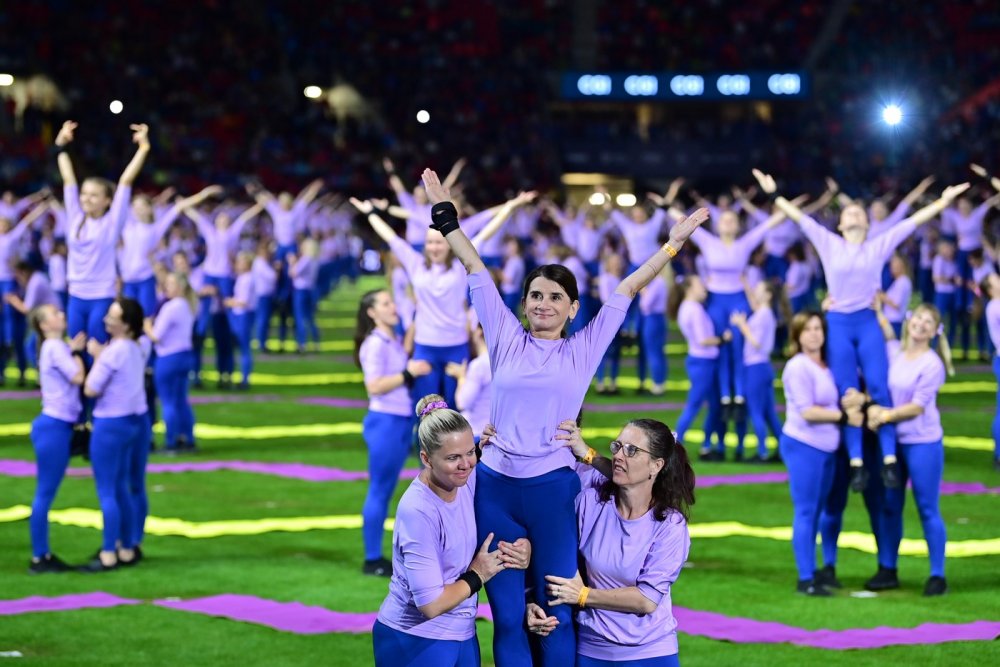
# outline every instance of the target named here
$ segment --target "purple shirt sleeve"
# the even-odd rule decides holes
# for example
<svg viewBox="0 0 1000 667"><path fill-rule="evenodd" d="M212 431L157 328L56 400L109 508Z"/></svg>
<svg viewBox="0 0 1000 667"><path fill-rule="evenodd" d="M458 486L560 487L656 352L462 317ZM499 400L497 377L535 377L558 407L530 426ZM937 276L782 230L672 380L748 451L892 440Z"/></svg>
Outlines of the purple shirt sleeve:
<svg viewBox="0 0 1000 667"><path fill-rule="evenodd" d="M393 237L388 243L390 249L400 262L406 272L411 278L417 271L420 265L424 260L422 254L417 252L411 245L404 240L398 237Z"/></svg>
<svg viewBox="0 0 1000 667"><path fill-rule="evenodd" d="M488 270L483 270L469 275L469 286L472 296L472 302L479 320L483 327L484 334L492 359L496 359L495 352L501 341L509 340L523 331L521 323L505 305Z"/></svg>
<svg viewBox="0 0 1000 667"><path fill-rule="evenodd" d="M390 357L384 349L385 343L379 335L369 335L363 343L359 351L359 359L365 381L369 382L402 371L396 370L391 373L387 371L386 367Z"/></svg>
<svg viewBox="0 0 1000 667"><path fill-rule="evenodd" d="M431 603L442 595L444 584L440 555L435 545L439 542L437 529L425 514L402 506L395 522L399 548L405 569L401 574L407 581L415 603L418 607Z"/></svg>
<svg viewBox="0 0 1000 667"><path fill-rule="evenodd" d="M669 516L664 520L655 534L648 554L638 576L636 586L646 598L658 605L664 596L669 592L671 584L676 581L687 558L690 545L690 539L686 521L677 514Z"/></svg>
<svg viewBox="0 0 1000 667"><path fill-rule="evenodd" d="M49 359L52 368L56 369L69 382L80 372L80 368L73 356L68 344L64 344L51 346L51 355Z"/></svg>
<svg viewBox="0 0 1000 667"><path fill-rule="evenodd" d="M99 395L104 393L113 377L122 365L123 359L119 352L125 349L119 345L109 345L100 355L87 376L86 387L94 393Z"/></svg>

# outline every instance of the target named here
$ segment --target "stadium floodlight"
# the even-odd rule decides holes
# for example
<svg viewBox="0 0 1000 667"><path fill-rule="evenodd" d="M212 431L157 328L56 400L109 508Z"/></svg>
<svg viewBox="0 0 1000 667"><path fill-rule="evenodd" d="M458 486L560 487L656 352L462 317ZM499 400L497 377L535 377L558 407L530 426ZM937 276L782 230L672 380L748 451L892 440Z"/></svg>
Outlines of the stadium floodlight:
<svg viewBox="0 0 1000 667"><path fill-rule="evenodd" d="M615 200L617 205L621 207L628 207L635 206L637 202L637 199L635 195L630 193L624 193L616 196Z"/></svg>
<svg viewBox="0 0 1000 667"><path fill-rule="evenodd" d="M303 92L306 97L310 99L317 99L321 97L323 93L322 87L311 85L305 88Z"/></svg>
<svg viewBox="0 0 1000 667"><path fill-rule="evenodd" d="M430 119L430 115L428 111L422 109L418 111L416 115L416 119L418 123L424 124L428 123Z"/></svg>
<svg viewBox="0 0 1000 667"><path fill-rule="evenodd" d="M113 100L109 106L111 113L116 115L121 113L123 110L123 103L119 100Z"/></svg>
<svg viewBox="0 0 1000 667"><path fill-rule="evenodd" d="M600 192L595 192L589 196L589 201L590 205L595 206L600 206L604 204L606 200L605 195Z"/></svg>
<svg viewBox="0 0 1000 667"><path fill-rule="evenodd" d="M6 87L11 85L14 83L14 79L13 75L5 73L0 73L0 86Z"/></svg>
<svg viewBox="0 0 1000 667"><path fill-rule="evenodd" d="M903 111L897 104L889 104L883 108L882 113L883 121L890 126L895 126L901 123L903 119Z"/></svg>

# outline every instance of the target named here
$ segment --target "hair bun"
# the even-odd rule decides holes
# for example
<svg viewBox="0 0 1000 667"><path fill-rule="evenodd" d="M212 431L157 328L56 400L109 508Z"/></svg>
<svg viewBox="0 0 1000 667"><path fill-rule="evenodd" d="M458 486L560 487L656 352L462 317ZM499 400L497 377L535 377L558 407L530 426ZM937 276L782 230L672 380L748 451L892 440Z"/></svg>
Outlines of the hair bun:
<svg viewBox="0 0 1000 667"><path fill-rule="evenodd" d="M429 394L418 400L415 410L415 415L421 419L439 409L448 409L448 405L442 396L435 394Z"/></svg>

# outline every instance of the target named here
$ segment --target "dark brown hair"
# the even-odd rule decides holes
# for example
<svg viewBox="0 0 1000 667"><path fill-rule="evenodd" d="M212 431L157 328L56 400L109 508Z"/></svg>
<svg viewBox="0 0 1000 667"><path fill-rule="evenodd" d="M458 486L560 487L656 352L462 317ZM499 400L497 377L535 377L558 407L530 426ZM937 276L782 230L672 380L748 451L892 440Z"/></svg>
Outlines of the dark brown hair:
<svg viewBox="0 0 1000 667"><path fill-rule="evenodd" d="M821 349L821 358L826 362L826 346L825 344L828 339L827 323L822 313L815 310L805 310L796 314L791 320L789 336L789 356L793 356L801 352L801 348L799 343L799 339L809 321L813 318L819 318L822 326L824 337L824 345Z"/></svg>
<svg viewBox="0 0 1000 667"><path fill-rule="evenodd" d="M377 326L374 321L367 311L374 306L377 295L384 292L389 292L385 288L368 291L364 294L359 302L354 339L354 361L356 366L361 367L360 360L360 348L364 341Z"/></svg>

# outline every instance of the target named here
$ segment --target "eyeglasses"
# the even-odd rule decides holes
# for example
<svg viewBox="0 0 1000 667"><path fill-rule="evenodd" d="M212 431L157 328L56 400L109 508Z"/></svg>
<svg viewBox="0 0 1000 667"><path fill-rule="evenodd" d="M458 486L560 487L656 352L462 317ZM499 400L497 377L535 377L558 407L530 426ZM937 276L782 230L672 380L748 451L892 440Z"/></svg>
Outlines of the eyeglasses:
<svg viewBox="0 0 1000 667"><path fill-rule="evenodd" d="M624 450L625 457L630 458L634 457L637 452L642 451L652 455L648 450L638 447L632 444L623 443L617 440L615 440L610 443L610 450L613 455L618 453L619 451Z"/></svg>

